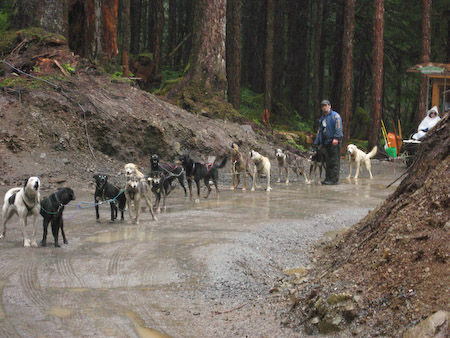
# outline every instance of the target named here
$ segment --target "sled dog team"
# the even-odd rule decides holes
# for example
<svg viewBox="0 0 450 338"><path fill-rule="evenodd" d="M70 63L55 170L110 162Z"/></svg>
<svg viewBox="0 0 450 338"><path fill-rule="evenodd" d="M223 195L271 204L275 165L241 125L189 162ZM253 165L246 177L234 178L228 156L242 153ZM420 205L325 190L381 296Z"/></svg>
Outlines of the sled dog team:
<svg viewBox="0 0 450 338"><path fill-rule="evenodd" d="M228 158L226 155L220 164L200 162L196 162L187 155L180 156L174 164L161 163L158 154L153 154L150 159L151 169L149 175L144 175L135 164L129 163L124 166L126 182L123 190L108 182L108 175L102 174L97 174L93 176L95 183L95 191L94 195L96 216L96 221L99 222L99 203L106 201L110 203L112 223L118 216L118 209L121 213L121 220L124 220L125 204L129 213L129 223L139 224L142 199L150 211L153 221L157 220L154 209L159 213L161 209L160 204L162 198L162 208L166 209L166 198L174 188L172 182L177 180L187 196L187 192L184 183L184 176L186 176L191 200L193 196L192 183L195 182L197 192L195 203L200 201L200 183L202 179L207 189L207 199L212 191L211 183L215 186L216 196L220 195L218 184L218 170L224 167ZM0 240L5 237L7 222L17 213L23 236L24 247L37 246L36 235L39 213L43 218L43 237L40 243L46 247L47 227L51 223L55 247L59 247L58 238L60 229L64 244L68 243L65 236L63 224L63 209L70 201L75 200L75 194L71 188L59 188L56 192L41 200L40 195L41 180L35 176L27 178L22 187L9 189L5 195L2 211L3 231L0 235ZM256 184L257 179L266 178L266 191L271 191L270 180L271 163L269 159L256 151L251 150L248 158L241 153L237 144L233 143L230 150L232 177L231 189L235 189L240 184L240 175L244 176L242 190L246 190L246 183L247 173L252 179L252 191L260 187ZM291 155L278 148L275 152L278 166L278 178L277 182L281 182L281 172L285 171L286 183L289 183L289 168L293 171L298 179L302 174L307 185L311 183L312 173L317 178L316 170L319 169L318 183L320 184L322 172L326 165L325 154L319 149L308 155L300 156ZM370 160L377 152L376 146L367 154L350 143L347 148L350 161L350 172L347 178L351 177L353 163L357 165L354 179L358 178L361 164L365 165L370 177L373 178ZM30 215L33 219L32 236L28 237L26 230L27 220ZM155 204L152 205L151 194L155 195ZM133 218L132 204L137 215Z"/></svg>

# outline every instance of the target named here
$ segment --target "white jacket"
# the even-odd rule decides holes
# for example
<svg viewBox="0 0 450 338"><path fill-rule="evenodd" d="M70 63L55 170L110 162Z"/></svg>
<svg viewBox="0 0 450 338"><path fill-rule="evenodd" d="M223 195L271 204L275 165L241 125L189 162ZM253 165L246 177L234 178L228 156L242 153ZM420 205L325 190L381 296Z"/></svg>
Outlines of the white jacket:
<svg viewBox="0 0 450 338"><path fill-rule="evenodd" d="M427 131L435 126L440 120L438 109L435 105L427 112L427 115L422 121L419 125L418 130L418 132L413 135L412 138L416 140L420 140L421 139L426 135ZM434 112L436 113L435 117L430 117L430 112Z"/></svg>

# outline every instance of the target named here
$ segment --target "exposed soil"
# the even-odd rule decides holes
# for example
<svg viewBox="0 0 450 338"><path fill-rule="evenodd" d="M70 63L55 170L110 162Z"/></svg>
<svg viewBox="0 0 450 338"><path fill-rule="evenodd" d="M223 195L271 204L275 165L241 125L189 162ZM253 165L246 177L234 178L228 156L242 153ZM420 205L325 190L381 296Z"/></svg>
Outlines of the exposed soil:
<svg viewBox="0 0 450 338"><path fill-rule="evenodd" d="M261 290L234 278L241 273L253 274L256 269L237 267L238 273L227 277L225 269L214 273L214 266L226 265L231 270L235 261L270 267L272 263L259 259L252 260L259 242L269 248L280 234L275 231L277 224L269 224L255 233L250 244L246 242L249 237L236 240L233 245L255 247L247 257L244 251L238 251L241 256L228 262L210 261L211 278L220 274L222 279L211 281L208 285L228 285L226 289L231 295L242 292L250 299L251 309L241 298L217 303L225 310L224 323L244 315L251 330L247 331L239 327L226 332L235 336L256 335L262 318L270 318L273 326L264 330L265 334L284 336L337 332L342 335L398 337L407 329L438 310L450 311L449 234L450 205L449 178L449 131L448 116L424 143L416 161L399 187L382 205L337 239L321 246L308 258L314 263L307 272L298 270L281 276L257 268L256 284L269 285L272 292L261 301L254 301ZM252 148L271 157L276 144L268 142L274 139L252 126L195 115L167 103L127 82L116 80L98 71L94 65L73 55L61 41L38 39L30 42L6 58L7 62L31 74L48 80L50 84L20 74L16 76L9 66L3 65L5 75L0 78L3 92L0 96L0 183L3 187L20 185L27 176L40 176L46 193L62 185L92 189L92 175L96 172L109 173L114 181L120 182L123 163L134 162L147 169L150 154L157 153L164 159L171 161L179 154L186 153L199 160L206 160L208 156L224 157L232 142L237 142L245 152ZM330 215L313 223L320 227L345 220L346 226L354 224L370 207L348 216L345 211ZM194 306L188 310L193 311L196 325L206 325L210 316L201 317ZM70 77L64 76L54 60L77 71ZM279 241L293 250L300 242L285 238ZM295 236L295 225L285 222L280 228ZM206 335L215 335L220 325L205 331ZM210 253L211 249L207 252L196 251L198 257ZM221 258L220 246L213 257ZM225 312L242 306L246 310ZM221 294L221 290L214 290L214 298ZM379 174L386 173L385 168L379 170ZM282 251L271 250L281 256ZM307 260L304 253L300 260ZM286 262L282 257L277 262ZM187 335L194 336L195 330Z"/></svg>

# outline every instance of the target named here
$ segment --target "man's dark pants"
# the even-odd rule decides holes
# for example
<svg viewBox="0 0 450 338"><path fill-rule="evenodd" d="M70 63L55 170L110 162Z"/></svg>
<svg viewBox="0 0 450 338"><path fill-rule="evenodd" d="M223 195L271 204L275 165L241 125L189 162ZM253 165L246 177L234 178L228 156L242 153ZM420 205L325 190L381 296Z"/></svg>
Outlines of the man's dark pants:
<svg viewBox="0 0 450 338"><path fill-rule="evenodd" d="M325 181L335 184L337 184L339 180L340 166L340 150L341 146L339 142L335 147L332 143L328 143L330 144L325 145L326 159L326 176Z"/></svg>

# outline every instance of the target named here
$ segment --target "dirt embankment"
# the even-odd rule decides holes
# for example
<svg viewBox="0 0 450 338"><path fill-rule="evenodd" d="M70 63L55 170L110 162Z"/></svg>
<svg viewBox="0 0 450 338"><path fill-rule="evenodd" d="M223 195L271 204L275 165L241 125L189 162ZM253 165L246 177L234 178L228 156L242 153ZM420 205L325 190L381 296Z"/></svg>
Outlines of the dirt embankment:
<svg viewBox="0 0 450 338"><path fill-rule="evenodd" d="M317 263L309 282L296 287L295 296L286 294L292 301L292 307L285 315L285 322L292 326L301 326L307 334L337 332L346 329L358 336L379 336L400 337L408 329L440 310L450 311L450 267L450 176L450 121L447 115L423 142L407 175L396 190L382 205L337 239L317 248ZM448 314L447 322L436 327L436 331L447 338L450 333ZM284 283L295 284L295 278L289 278Z"/></svg>
<svg viewBox="0 0 450 338"><path fill-rule="evenodd" d="M0 81L2 92L0 99L0 153L2 182L11 184L24 176L37 172L43 176L72 175L99 170L115 174L125 162L136 162L145 168L149 168L149 156L157 152L162 159L172 161L178 154L189 153L195 160L206 160L208 156L222 157L228 153L232 142L237 142L245 152L252 148L267 154L272 154L274 148L267 144L266 137L258 133L249 125L242 125L228 121L211 119L200 115L195 115L159 99L155 96L141 90L131 82L109 76L99 72L95 65L74 55L63 42L31 37L4 60L18 69L37 77L32 78L15 70L5 63Z"/></svg>

